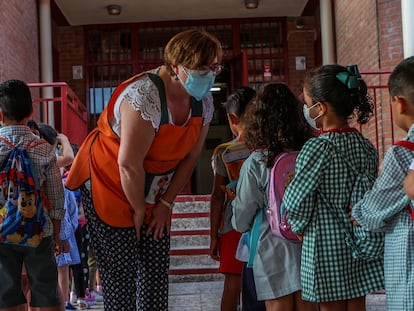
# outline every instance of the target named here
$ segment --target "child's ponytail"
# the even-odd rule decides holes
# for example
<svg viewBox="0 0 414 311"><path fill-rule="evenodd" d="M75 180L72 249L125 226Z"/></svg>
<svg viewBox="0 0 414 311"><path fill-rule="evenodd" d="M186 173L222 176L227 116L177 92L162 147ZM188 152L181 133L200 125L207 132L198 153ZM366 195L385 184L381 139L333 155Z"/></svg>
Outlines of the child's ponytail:
<svg viewBox="0 0 414 311"><path fill-rule="evenodd" d="M337 114L345 119L349 119L355 116L358 123L361 124L368 122L373 112L373 106L372 101L368 93L367 85L361 77L357 65L345 67L338 65L325 65L314 70L308 73L305 78L305 88L314 103L319 102L329 102Z"/></svg>
<svg viewBox="0 0 414 311"><path fill-rule="evenodd" d="M373 106L371 98L368 93L368 89L366 83L362 78L359 72L357 64L351 66L347 66L345 71L340 72L336 76L337 79L348 88L350 97L350 103L357 118L357 122L360 124L364 124L368 122L373 112Z"/></svg>

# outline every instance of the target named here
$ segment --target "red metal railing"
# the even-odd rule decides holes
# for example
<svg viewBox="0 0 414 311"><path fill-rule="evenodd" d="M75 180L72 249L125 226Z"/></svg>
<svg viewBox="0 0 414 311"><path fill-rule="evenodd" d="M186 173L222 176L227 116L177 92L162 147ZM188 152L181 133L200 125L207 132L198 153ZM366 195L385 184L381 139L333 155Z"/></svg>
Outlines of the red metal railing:
<svg viewBox="0 0 414 311"><path fill-rule="evenodd" d="M379 153L380 160L382 160L388 147L392 145L394 141L405 136L405 133L394 124L391 106L391 101L388 90L388 80L390 71L364 71L360 72L368 87L368 91L372 98L374 103L374 115L368 123L359 127L364 136L371 140L371 141L377 149Z"/></svg>
<svg viewBox="0 0 414 311"><path fill-rule="evenodd" d="M34 104L34 119L38 122L51 124L52 123L49 119L48 111L53 109L54 126L58 132L64 133L69 139L73 143L80 145L88 133L88 112L86 107L80 100L66 82L53 82L51 83L29 83L28 85L31 89ZM42 94L44 90L52 90L53 97L40 97L39 94Z"/></svg>

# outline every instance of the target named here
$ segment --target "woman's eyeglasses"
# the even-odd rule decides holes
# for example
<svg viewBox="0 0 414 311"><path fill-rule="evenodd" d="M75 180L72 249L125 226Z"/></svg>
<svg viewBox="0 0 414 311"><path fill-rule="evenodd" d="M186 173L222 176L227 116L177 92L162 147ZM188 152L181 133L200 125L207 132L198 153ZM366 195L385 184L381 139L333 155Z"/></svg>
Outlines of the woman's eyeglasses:
<svg viewBox="0 0 414 311"><path fill-rule="evenodd" d="M191 69L191 71L192 71L201 76L205 76L209 74L211 71L214 76L215 76L219 75L222 71L224 67L224 66L219 63L216 63L211 66L203 66L196 69ZM186 70L186 71L190 70L188 69L184 67Z"/></svg>

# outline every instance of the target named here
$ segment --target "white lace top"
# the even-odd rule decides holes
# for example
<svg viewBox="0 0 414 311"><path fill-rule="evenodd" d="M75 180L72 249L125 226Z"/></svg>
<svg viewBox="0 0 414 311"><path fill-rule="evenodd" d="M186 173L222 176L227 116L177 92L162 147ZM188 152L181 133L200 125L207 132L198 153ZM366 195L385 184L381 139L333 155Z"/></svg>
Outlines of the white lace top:
<svg viewBox="0 0 414 311"><path fill-rule="evenodd" d="M134 111L140 111L143 119L151 121L152 125L156 131L159 128L161 119L161 103L159 93L157 87L147 75L143 75L142 77L126 87L121 93L116 102L114 108L114 119L112 123L112 128L117 135L120 136L121 126L120 104L125 99L127 103L132 104ZM202 100L203 106L203 111L202 115L204 120L203 125L210 123L212 119L214 110L213 98L211 93ZM159 67L152 72L157 74L161 67ZM169 110L169 122L173 124ZM191 110L187 120L191 118Z"/></svg>

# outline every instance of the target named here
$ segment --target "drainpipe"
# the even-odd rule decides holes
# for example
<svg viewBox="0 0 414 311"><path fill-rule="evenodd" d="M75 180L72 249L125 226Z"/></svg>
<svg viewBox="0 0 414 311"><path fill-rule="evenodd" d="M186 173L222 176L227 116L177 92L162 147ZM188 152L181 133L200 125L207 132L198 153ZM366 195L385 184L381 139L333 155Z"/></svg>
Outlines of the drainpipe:
<svg viewBox="0 0 414 311"><path fill-rule="evenodd" d="M401 0L402 23L403 43L404 58L406 58L414 55L414 1L410 0Z"/></svg>
<svg viewBox="0 0 414 311"><path fill-rule="evenodd" d="M41 75L40 73L42 83L49 83L53 82L53 73L52 50L51 16L50 0L39 0L39 16L40 38L40 59ZM42 109L43 113L42 117L43 119L42 121L47 123L55 128L54 112L53 101L48 102L43 102ZM54 97L53 91L53 87L46 87L41 89L41 94L42 98L48 98L50 99Z"/></svg>
<svg viewBox="0 0 414 311"><path fill-rule="evenodd" d="M320 0L320 11L321 33L322 55L322 61L323 65L336 63L335 56L334 38L333 27L332 4L331 0Z"/></svg>

